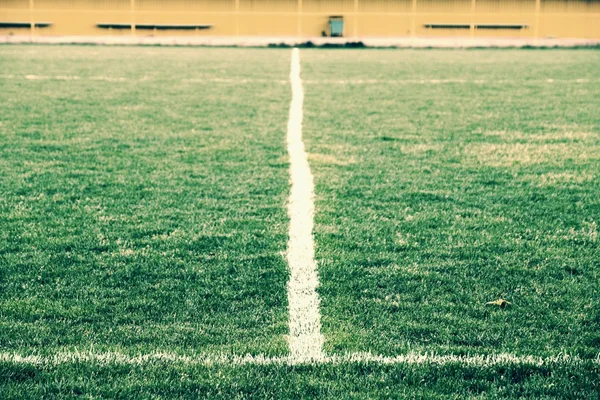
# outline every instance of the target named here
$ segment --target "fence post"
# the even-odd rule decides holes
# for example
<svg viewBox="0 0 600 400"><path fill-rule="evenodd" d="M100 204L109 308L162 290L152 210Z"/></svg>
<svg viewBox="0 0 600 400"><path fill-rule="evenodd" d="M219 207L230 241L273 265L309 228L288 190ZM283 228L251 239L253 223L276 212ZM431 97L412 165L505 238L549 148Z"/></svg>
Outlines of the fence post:
<svg viewBox="0 0 600 400"><path fill-rule="evenodd" d="M136 34L136 30L135 23L136 25L135 10L135 0L130 0L130 13L131 29L131 33L134 37Z"/></svg>
<svg viewBox="0 0 600 400"><path fill-rule="evenodd" d="M300 39L302 36L302 9L303 5L302 0L298 0L297 3L297 39Z"/></svg>
<svg viewBox="0 0 600 400"><path fill-rule="evenodd" d="M358 32L359 6L359 0L354 0L354 16L353 21L354 19L353 35L356 40L358 37Z"/></svg>
<svg viewBox="0 0 600 400"><path fill-rule="evenodd" d="M29 8L30 28L30 38L32 42L35 34L35 30L34 11L34 0L29 0Z"/></svg>
<svg viewBox="0 0 600 400"><path fill-rule="evenodd" d="M235 10L235 34L236 36L240 36L240 0L235 0L234 7L235 7L234 12Z"/></svg>
<svg viewBox="0 0 600 400"><path fill-rule="evenodd" d="M476 4L476 0L471 0L471 8L470 35L471 38L474 38L475 34L475 16Z"/></svg>
<svg viewBox="0 0 600 400"><path fill-rule="evenodd" d="M411 37L415 37L416 35L416 20L417 4L417 0L412 0L411 22Z"/></svg>
<svg viewBox="0 0 600 400"><path fill-rule="evenodd" d="M540 23L541 5L541 0L536 0L535 17L535 21L534 38L537 39L539 38Z"/></svg>

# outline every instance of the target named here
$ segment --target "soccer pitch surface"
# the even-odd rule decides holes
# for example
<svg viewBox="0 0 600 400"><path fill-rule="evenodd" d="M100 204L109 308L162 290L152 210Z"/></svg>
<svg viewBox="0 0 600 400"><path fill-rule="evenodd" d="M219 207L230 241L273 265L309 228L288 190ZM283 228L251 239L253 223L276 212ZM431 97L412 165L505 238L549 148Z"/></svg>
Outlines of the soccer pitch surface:
<svg viewBox="0 0 600 400"><path fill-rule="evenodd" d="M209 397L462 398L466 397L597 398L600 387L600 248L598 238L600 219L600 51L594 50L299 50L302 102L292 102L293 61L291 49L246 49L0 45L0 397ZM314 254L319 280L298 281L298 293L316 291L319 299L306 307L321 322L312 325L315 350L306 361L289 349L294 339L293 305L290 259L290 175L295 167L285 140L299 123L314 185ZM511 302L503 307L489 303L499 299ZM310 188L299 188L311 202Z"/></svg>

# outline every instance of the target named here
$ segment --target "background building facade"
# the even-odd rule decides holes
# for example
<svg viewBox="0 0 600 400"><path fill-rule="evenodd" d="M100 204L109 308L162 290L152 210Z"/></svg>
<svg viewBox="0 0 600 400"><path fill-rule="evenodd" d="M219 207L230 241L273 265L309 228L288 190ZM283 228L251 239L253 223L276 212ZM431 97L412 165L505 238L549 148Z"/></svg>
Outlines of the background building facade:
<svg viewBox="0 0 600 400"><path fill-rule="evenodd" d="M309 37L340 34L349 38L374 37L409 37L454 36L546 38L600 38L600 0L0 0L0 35L156 35L268 36Z"/></svg>

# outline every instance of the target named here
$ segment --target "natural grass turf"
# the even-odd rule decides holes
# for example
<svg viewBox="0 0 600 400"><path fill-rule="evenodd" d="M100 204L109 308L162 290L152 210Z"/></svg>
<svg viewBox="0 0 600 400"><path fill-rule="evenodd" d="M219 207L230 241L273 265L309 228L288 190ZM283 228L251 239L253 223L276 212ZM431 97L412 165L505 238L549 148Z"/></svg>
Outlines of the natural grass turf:
<svg viewBox="0 0 600 400"><path fill-rule="evenodd" d="M597 364L587 363L576 366L547 366L501 365L489 368L460 365L378 365L366 363L339 365L330 364L295 366L277 365L209 366L163 363L136 365L103 365L99 363L65 364L57 366L15 365L0 362L0 384L3 388L3 399L71 398L88 397L115 398L159 398L178 399L201 398L236 399L261 398L275 399L321 398L344 399L398 398L407 399L523 398L538 399L563 398L594 399L600 389L597 376L600 371Z"/></svg>
<svg viewBox="0 0 600 400"><path fill-rule="evenodd" d="M277 82L288 77L289 51L268 51L75 47L4 46L0 48L0 90L2 97L0 120L0 348L5 351L53 353L59 349L88 348L134 352L201 350L208 353L246 353L287 354L287 317L285 248L287 239L286 199L288 192L288 174L284 138L288 107L288 87ZM260 83L188 82L192 79L263 79Z"/></svg>
<svg viewBox="0 0 600 400"><path fill-rule="evenodd" d="M600 82L597 71L600 55L597 51L339 51L302 51L306 89L304 134L316 181L316 240L320 278L321 310L327 353L364 351L389 355L413 351L464 354L504 352L519 354L547 355L565 352L587 358L596 358L600 344L600 317L599 296L600 250L597 231L600 217L600 116L597 111ZM485 303L502 297L513 304L503 309Z"/></svg>
<svg viewBox="0 0 600 400"><path fill-rule="evenodd" d="M537 355L576 354L588 361L574 364L472 366L456 364L380 365L364 363L309 365L189 365L159 361L135 365L70 362L56 366L0 362L0 398L71 398L81 396L120 398L288 398L326 396L333 398L518 398L595 398L599 389L598 364L590 361L598 352L600 323L598 303L599 144L597 51L407 51L300 51L306 93L304 134L316 183L316 240L326 352L335 354L356 351L398 355L410 350L461 354L510 352ZM0 352L50 355L72 349L95 352L114 351L133 355L166 352L180 354L287 354L286 268L284 258L287 224L285 205L289 187L284 138L289 100L289 50L41 46L0 46ZM502 310L483 304L502 296L514 304ZM465 83L432 82L458 78Z"/></svg>

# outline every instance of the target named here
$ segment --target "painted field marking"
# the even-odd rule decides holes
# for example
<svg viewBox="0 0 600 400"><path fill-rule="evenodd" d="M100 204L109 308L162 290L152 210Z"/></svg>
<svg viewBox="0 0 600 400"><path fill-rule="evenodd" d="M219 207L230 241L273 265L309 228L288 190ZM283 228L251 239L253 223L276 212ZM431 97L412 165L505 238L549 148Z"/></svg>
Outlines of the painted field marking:
<svg viewBox="0 0 600 400"><path fill-rule="evenodd" d="M203 83L207 84L212 83L218 83L241 84L267 83L274 84L289 84L289 80L277 80L265 78L227 78L209 77L204 78L185 78L180 81L187 83Z"/></svg>
<svg viewBox="0 0 600 400"><path fill-rule="evenodd" d="M454 78L450 79L387 79L383 80L375 79L360 79L338 80L324 79L326 80L308 80L304 81L304 85L321 85L325 84L338 85L386 85L390 84L407 85L450 84L491 84L489 85L524 82L521 80L508 79L496 80L477 79L473 80L460 78ZM579 78L577 79L560 80L548 78L546 79L528 80L527 84L570 83L584 83L595 82L588 79Z"/></svg>
<svg viewBox="0 0 600 400"><path fill-rule="evenodd" d="M302 84L309 85L321 85L325 84L340 85L368 85L391 84L406 85L419 84L423 85L432 84L490 84L490 85L522 82L522 80L506 79L498 80L451 78L449 79L364 79L334 80L330 79L312 80L305 80ZM41 80L85 80L115 82L136 81L147 81L152 79L148 77L143 77L139 79L132 79L124 77L98 76L89 77L57 75L59 76L27 75L23 76L6 74L0 74L0 79L24 79L32 81ZM187 83L211 84L215 83L238 84L267 83L288 84L289 80L276 80L265 78L230 78L206 77L204 78L182 78L181 81ZM561 79L546 78L546 79L527 80L527 84L578 83L596 83L600 81L585 78Z"/></svg>
<svg viewBox="0 0 600 400"><path fill-rule="evenodd" d="M115 352L96 353L83 351L76 352L61 352L50 355L22 355L6 352L0 353L0 362L29 365L46 365L53 366L57 365L82 363L97 364L108 366L115 365L145 365L168 364L191 365L293 365L298 364L298 360L293 356L281 357L271 357L263 355L247 355L243 356L229 355L184 355L160 352L145 354L131 355ZM343 355L324 356L309 362L313 364L330 364L334 365L347 364L410 365L460 365L487 368L497 366L525 365L534 366L549 366L556 365L569 366L587 364L600 365L600 356L595 359L582 359L578 357L562 354L544 357L524 355L520 356L507 353L468 356L462 355L438 355L430 353L409 353L397 356L387 356L373 355L369 353L350 353Z"/></svg>
<svg viewBox="0 0 600 400"><path fill-rule="evenodd" d="M317 267L314 257L313 227L314 223L314 183L302 137L303 105L304 94L300 74L300 63L299 50L295 47L292 51L290 77L292 93L287 130L287 148L290 159L290 171L291 189L288 204L288 213L290 220L287 253L287 260L290 272L290 278L287 286L289 314L289 338L290 358L295 363L318 361L324 359L319 306L319 298L316 290L318 283Z"/></svg>

